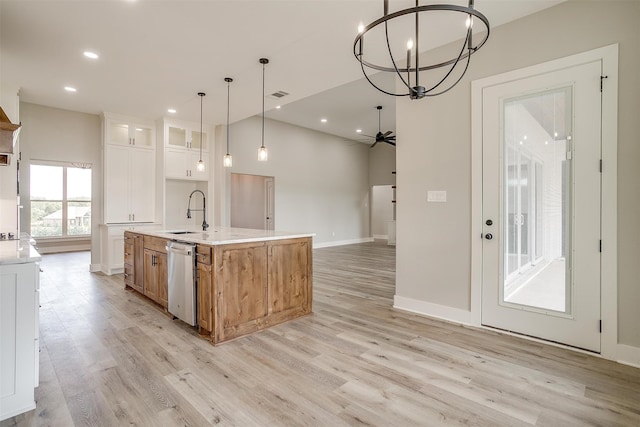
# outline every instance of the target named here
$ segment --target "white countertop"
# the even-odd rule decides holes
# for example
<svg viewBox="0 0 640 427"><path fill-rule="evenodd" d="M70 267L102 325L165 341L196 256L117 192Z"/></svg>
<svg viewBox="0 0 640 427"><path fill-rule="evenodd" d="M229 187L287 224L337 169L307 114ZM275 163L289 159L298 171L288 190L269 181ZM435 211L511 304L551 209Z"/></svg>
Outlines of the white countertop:
<svg viewBox="0 0 640 427"><path fill-rule="evenodd" d="M41 261L41 256L37 251L30 243L31 239L28 235L23 233L20 240L0 240L0 266L3 265L20 264Z"/></svg>
<svg viewBox="0 0 640 427"><path fill-rule="evenodd" d="M315 233L286 232L281 231L250 229L214 226L209 228L206 232L196 229L186 229L150 230L139 230L144 234L171 240L175 240L215 246L216 245L243 243L299 238L314 237ZM188 233L180 234L176 234L176 232L188 231Z"/></svg>

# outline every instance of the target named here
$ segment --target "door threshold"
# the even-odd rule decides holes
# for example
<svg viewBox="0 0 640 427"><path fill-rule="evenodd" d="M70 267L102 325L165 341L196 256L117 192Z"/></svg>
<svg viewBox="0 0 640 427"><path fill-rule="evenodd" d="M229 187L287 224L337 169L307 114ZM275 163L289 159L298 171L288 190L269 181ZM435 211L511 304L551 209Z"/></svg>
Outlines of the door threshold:
<svg viewBox="0 0 640 427"><path fill-rule="evenodd" d="M521 338L526 340L548 345L559 348L575 351L584 354L600 357L602 357L601 352L597 352L595 351L582 348L555 341L542 339L534 336L516 332L495 327L487 325L482 324L479 326L483 329L493 331L502 334L515 337Z"/></svg>

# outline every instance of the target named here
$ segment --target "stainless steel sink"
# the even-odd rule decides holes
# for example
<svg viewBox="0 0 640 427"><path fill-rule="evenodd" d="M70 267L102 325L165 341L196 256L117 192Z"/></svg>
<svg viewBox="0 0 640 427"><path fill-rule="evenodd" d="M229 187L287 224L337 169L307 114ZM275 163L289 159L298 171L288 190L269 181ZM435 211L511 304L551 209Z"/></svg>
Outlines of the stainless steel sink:
<svg viewBox="0 0 640 427"><path fill-rule="evenodd" d="M181 235L186 234L196 234L196 232L190 231L167 231L167 234Z"/></svg>

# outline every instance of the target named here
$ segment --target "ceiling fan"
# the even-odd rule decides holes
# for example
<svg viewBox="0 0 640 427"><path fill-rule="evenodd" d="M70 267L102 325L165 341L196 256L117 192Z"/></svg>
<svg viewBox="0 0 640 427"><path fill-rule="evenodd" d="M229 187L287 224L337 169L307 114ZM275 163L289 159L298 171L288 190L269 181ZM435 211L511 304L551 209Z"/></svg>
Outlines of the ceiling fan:
<svg viewBox="0 0 640 427"><path fill-rule="evenodd" d="M379 142L387 143L393 146L396 146L396 136L392 135L394 131L388 131L384 133L381 132L381 121L380 121L382 106L377 106L376 108L378 111L378 120L379 128L378 132L375 136L363 135L375 139L374 143L369 147L371 148L375 147Z"/></svg>

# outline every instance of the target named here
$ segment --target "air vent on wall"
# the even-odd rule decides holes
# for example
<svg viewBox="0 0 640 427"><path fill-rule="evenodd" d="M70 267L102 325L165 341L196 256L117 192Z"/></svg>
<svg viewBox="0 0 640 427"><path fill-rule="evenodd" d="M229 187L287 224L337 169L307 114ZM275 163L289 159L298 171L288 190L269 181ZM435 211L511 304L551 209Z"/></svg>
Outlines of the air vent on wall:
<svg viewBox="0 0 640 427"><path fill-rule="evenodd" d="M290 94L284 91L277 91L267 96L273 99L280 99L286 96Z"/></svg>

